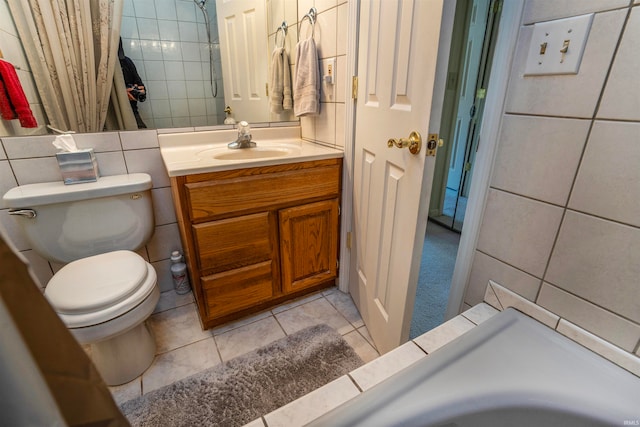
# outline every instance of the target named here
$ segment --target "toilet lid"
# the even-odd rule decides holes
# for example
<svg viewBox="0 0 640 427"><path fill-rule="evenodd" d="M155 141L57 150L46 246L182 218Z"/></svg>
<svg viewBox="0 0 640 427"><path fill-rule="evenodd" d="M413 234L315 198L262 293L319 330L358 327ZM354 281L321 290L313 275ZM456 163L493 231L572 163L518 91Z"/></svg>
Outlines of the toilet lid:
<svg viewBox="0 0 640 427"><path fill-rule="evenodd" d="M62 268L49 282L45 290L45 295L58 313L67 314L79 314L92 312L117 303L132 295L144 282L148 273L147 264L143 258L134 252L122 250L101 254L73 261Z"/></svg>

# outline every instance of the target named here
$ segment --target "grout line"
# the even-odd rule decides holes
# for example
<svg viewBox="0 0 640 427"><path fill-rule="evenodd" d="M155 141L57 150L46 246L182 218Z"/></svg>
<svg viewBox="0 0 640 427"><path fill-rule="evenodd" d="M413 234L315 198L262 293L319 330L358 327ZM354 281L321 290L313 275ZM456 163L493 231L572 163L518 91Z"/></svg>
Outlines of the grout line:
<svg viewBox="0 0 640 427"><path fill-rule="evenodd" d="M509 190L498 187L492 184L489 188L495 191L499 191L510 195L520 197L532 201L559 208L565 209L568 202L568 198L566 204L559 204L551 202L530 196L519 193Z"/></svg>
<svg viewBox="0 0 640 427"><path fill-rule="evenodd" d="M359 330L361 328L356 328L355 331L363 338L365 342L369 345L378 353L378 357L381 355L375 345L368 340ZM361 327L366 327L366 325L365 325Z"/></svg>
<svg viewBox="0 0 640 427"><path fill-rule="evenodd" d="M500 306L500 311L504 311L504 307L497 294L491 283L488 283L488 286L493 294L495 296L496 300Z"/></svg>
<svg viewBox="0 0 640 427"><path fill-rule="evenodd" d="M476 251L491 258L523 273L527 274L527 275L539 280L542 281L542 278L536 276L531 273L526 271L521 268L515 266L503 260L480 249L476 248Z"/></svg>
<svg viewBox="0 0 640 427"><path fill-rule="evenodd" d="M277 318L275 314L273 314L272 312L271 317L273 317L278 326L279 326L285 335L285 336L289 336L284 328L280 322Z"/></svg>
<svg viewBox="0 0 640 427"><path fill-rule="evenodd" d="M351 376L351 372L354 372L352 371L348 373L347 376L356 387L360 393L364 393L364 392L356 380ZM363 364L362 366L364 366ZM366 366L366 363L365 364Z"/></svg>
<svg viewBox="0 0 640 427"><path fill-rule="evenodd" d="M360 393L364 392L362 388L359 385L355 379L351 376L351 372L345 375L349 378L359 391Z"/></svg>
<svg viewBox="0 0 640 427"><path fill-rule="evenodd" d="M144 373L150 368L147 368L138 378L140 382L140 396L142 396L145 394L144 390L143 381L143 377ZM152 363L153 366L153 362L155 362L155 357L154 355L154 360ZM151 368L151 365L150 366Z"/></svg>
<svg viewBox="0 0 640 427"><path fill-rule="evenodd" d="M429 352L418 344L419 343L415 342L415 339L411 340L411 341L416 347L422 351L428 356L429 354Z"/></svg>
<svg viewBox="0 0 640 427"><path fill-rule="evenodd" d="M567 207L565 210L570 212L577 213L605 221L624 226L631 227L636 229L640 228L640 225L636 224L632 224L623 222L618 220L605 217L595 214L584 211L571 208Z"/></svg>
<svg viewBox="0 0 640 427"><path fill-rule="evenodd" d="M222 364L225 363L224 359L223 359L215 336L214 336L212 332L211 336L213 340L216 351L220 360L221 365Z"/></svg>
<svg viewBox="0 0 640 427"><path fill-rule="evenodd" d="M593 115L591 120L595 121L597 117L602 101L603 96L607 86L620 46L624 37L625 33L631 13L633 9L633 4L630 3L620 32L618 38L616 45L612 54L611 59L603 83L602 88L594 109ZM622 10L623 8L618 9Z"/></svg>
<svg viewBox="0 0 640 427"><path fill-rule="evenodd" d="M210 338L213 338L213 335L205 337L204 337L192 342L184 344L174 348L161 352L155 354L155 356L157 356L164 355L173 351L187 347L193 344L195 344L201 342Z"/></svg>
<svg viewBox="0 0 640 427"><path fill-rule="evenodd" d="M321 296L328 302L330 306L334 308L342 318L344 318L347 323L353 327L354 328L352 329L357 331L358 328L343 314L341 310L328 299L327 296L323 295ZM353 331L349 331L344 334L341 335L346 335L346 334L351 332ZM337 288L335 292L340 292L342 291L337 290ZM348 294L350 298L350 296L348 293L347 296Z"/></svg>
<svg viewBox="0 0 640 427"><path fill-rule="evenodd" d="M459 314L461 315L461 316L465 318L465 319L470 321L472 323L477 326L480 324L473 321L473 320L464 315L464 312Z"/></svg>
<svg viewBox="0 0 640 427"><path fill-rule="evenodd" d="M596 307L605 311L610 314L637 325L639 322L619 313L611 311L611 310L594 302L563 288L563 287L549 281L543 281L548 285L552 286L556 288L562 292L566 293L575 298L585 302ZM556 313L553 313L560 317L565 318ZM546 309L550 312L551 310ZM583 326L577 325L581 327Z"/></svg>
<svg viewBox="0 0 640 427"><path fill-rule="evenodd" d="M225 324L218 325L210 329L212 335L219 336L238 329L255 323L264 320L273 315L270 310L265 310L252 314L246 316L229 322ZM216 333L215 330L220 329L227 327L232 324L238 324L238 325L233 327L220 333ZM258 318L262 313L267 313L269 311L270 315L264 317ZM249 321L248 322L243 324L239 324L239 323L244 321ZM247 320L255 318L255 319L250 321Z"/></svg>
<svg viewBox="0 0 640 427"><path fill-rule="evenodd" d="M636 123L636 124L640 121L637 119L611 118L587 117L569 116L547 115L538 113L516 112L505 112L504 115L507 116L515 116L530 117L535 118L537 117L542 118L571 120L596 121L611 122Z"/></svg>

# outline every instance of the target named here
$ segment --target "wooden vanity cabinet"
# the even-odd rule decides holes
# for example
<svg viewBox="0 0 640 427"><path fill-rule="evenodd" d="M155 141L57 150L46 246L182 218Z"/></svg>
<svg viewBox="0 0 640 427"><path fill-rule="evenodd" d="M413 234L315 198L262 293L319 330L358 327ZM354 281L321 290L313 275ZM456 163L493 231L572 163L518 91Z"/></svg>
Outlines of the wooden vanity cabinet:
<svg viewBox="0 0 640 427"><path fill-rule="evenodd" d="M208 328L315 290L334 285L337 274L339 223L339 208L342 159L323 160L189 175L171 178L171 186L186 260L203 327Z"/></svg>

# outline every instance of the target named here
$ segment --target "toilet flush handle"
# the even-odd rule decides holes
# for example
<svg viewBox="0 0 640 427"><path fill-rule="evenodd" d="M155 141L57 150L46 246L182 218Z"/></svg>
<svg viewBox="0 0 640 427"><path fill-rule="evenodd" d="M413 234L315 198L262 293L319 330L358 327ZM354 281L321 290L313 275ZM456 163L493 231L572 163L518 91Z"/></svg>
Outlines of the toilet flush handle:
<svg viewBox="0 0 640 427"><path fill-rule="evenodd" d="M8 211L9 215L17 215L24 216L28 218L35 218L37 215L34 209L17 209L16 210L12 210Z"/></svg>

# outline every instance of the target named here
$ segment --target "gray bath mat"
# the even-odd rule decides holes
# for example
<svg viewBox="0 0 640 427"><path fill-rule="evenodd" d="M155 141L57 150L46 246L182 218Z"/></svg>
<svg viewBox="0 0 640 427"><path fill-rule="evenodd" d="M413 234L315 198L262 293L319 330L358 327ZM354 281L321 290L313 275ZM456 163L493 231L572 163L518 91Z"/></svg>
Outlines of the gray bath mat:
<svg viewBox="0 0 640 427"><path fill-rule="evenodd" d="M324 324L307 328L247 354L122 404L121 409L133 426L241 426L286 404L362 365L362 361L355 352L335 330Z"/></svg>

